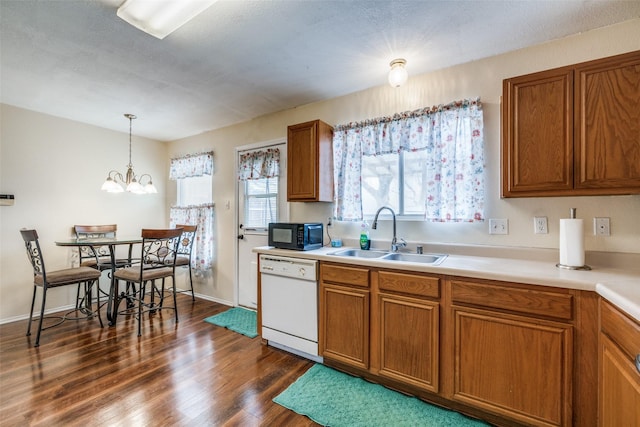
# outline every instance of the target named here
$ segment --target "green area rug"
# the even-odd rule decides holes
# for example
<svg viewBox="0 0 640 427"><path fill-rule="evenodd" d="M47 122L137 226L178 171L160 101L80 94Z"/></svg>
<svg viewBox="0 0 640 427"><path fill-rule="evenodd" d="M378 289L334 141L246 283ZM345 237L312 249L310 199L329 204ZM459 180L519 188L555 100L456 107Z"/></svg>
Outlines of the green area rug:
<svg viewBox="0 0 640 427"><path fill-rule="evenodd" d="M234 307L222 313L205 318L204 321L218 326L225 327L233 331L244 335L253 338L257 336L257 329L256 312L251 310L246 309L239 307Z"/></svg>
<svg viewBox="0 0 640 427"><path fill-rule="evenodd" d="M384 387L321 365L317 363L272 401L309 418L321 425L337 427L342 426L355 427L394 426L453 426L457 427L476 426L487 426L482 422L468 418L461 414L431 405L416 398L407 396Z"/></svg>

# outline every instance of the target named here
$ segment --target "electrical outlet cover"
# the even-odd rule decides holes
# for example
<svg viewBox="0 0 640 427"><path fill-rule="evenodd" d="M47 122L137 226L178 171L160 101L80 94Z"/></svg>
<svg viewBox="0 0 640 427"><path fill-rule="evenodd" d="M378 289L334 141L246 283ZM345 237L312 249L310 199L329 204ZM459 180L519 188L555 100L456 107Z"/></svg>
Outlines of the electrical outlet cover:
<svg viewBox="0 0 640 427"><path fill-rule="evenodd" d="M545 216L541 217L534 217L534 233L537 234L548 234L548 223L547 218L548 217Z"/></svg>
<svg viewBox="0 0 640 427"><path fill-rule="evenodd" d="M504 235L508 234L508 219L489 219L489 234L497 234Z"/></svg>

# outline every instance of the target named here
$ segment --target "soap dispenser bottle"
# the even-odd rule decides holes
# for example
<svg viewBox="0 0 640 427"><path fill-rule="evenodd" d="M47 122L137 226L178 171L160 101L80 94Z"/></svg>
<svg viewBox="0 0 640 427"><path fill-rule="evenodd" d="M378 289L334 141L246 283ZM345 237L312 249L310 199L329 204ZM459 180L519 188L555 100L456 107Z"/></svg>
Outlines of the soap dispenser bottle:
<svg viewBox="0 0 640 427"><path fill-rule="evenodd" d="M361 225L360 242L360 248L363 250L369 250L370 248L369 229L369 225L366 220L364 221L363 221Z"/></svg>

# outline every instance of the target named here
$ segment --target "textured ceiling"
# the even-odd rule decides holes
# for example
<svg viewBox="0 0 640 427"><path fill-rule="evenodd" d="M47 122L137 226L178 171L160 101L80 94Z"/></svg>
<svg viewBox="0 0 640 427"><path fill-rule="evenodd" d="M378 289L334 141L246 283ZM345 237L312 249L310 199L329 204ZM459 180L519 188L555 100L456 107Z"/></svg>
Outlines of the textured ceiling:
<svg viewBox="0 0 640 427"><path fill-rule="evenodd" d="M410 76L513 50L639 17L640 1L521 0L517 1L329 1L325 0L221 1L161 41L136 29L117 17L116 10L122 0L0 0L0 102L127 133L128 125L123 113L134 113L139 117L134 123L134 134L160 140L173 140L255 118L265 114L385 84L389 61L397 57L407 58Z"/></svg>

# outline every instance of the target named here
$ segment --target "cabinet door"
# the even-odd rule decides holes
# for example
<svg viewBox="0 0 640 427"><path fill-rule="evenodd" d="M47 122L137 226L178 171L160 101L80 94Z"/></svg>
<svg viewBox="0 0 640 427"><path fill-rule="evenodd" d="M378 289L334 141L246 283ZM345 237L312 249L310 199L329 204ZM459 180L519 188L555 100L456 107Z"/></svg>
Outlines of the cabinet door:
<svg viewBox="0 0 640 427"><path fill-rule="evenodd" d="M640 373L622 350L604 334L601 334L600 378L599 399L599 426L640 426Z"/></svg>
<svg viewBox="0 0 640 427"><path fill-rule="evenodd" d="M323 122L317 120L309 122L288 126L287 149L287 201L333 201L332 134L333 130L330 126Z"/></svg>
<svg viewBox="0 0 640 427"><path fill-rule="evenodd" d="M572 326L549 321L453 306L454 330L454 382L453 399L526 424L539 425L571 425L572 356Z"/></svg>
<svg viewBox="0 0 640 427"><path fill-rule="evenodd" d="M332 285L322 285L321 305L322 311L321 325L322 329L321 348L322 356L326 359L332 359L342 363L363 369L369 369L369 308L370 294L368 290Z"/></svg>
<svg viewBox="0 0 640 427"><path fill-rule="evenodd" d="M379 375L403 382L431 392L438 392L439 352L439 306L438 302L432 302L386 294L379 294L380 327L380 368Z"/></svg>
<svg viewBox="0 0 640 427"><path fill-rule="evenodd" d="M505 80L503 84L502 141L502 197L518 197L567 194L573 187L573 71L569 68L560 68Z"/></svg>
<svg viewBox="0 0 640 427"><path fill-rule="evenodd" d="M576 150L576 188L594 189L593 193L600 189L600 194L630 193L640 193L640 51L628 54L582 64L576 68L575 130Z"/></svg>

